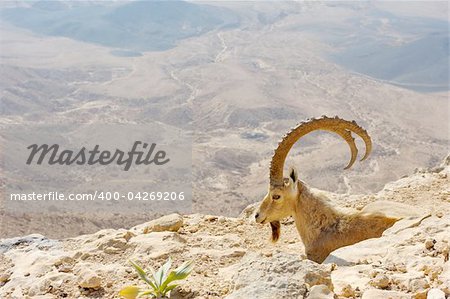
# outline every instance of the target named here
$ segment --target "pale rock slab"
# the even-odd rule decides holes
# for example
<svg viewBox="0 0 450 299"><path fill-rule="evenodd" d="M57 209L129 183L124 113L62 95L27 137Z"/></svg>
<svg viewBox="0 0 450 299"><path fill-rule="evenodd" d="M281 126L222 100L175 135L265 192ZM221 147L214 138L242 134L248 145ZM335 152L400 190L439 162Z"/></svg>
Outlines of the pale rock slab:
<svg viewBox="0 0 450 299"><path fill-rule="evenodd" d="M144 224L142 229L144 234L152 232L159 232L168 231L177 232L183 225L183 217L178 214L174 213L159 218L151 221Z"/></svg>
<svg viewBox="0 0 450 299"><path fill-rule="evenodd" d="M433 288L434 289L430 289L427 294L427 299L445 299L446 297L444 292L443 291L439 289Z"/></svg>
<svg viewBox="0 0 450 299"><path fill-rule="evenodd" d="M409 299L412 297L409 295L407 295L403 293L395 291L384 290L374 289L370 289L366 291L362 294L362 299L380 299L384 298L397 299Z"/></svg>
<svg viewBox="0 0 450 299"><path fill-rule="evenodd" d="M79 276L78 283L80 287L85 288L89 288L96 289L101 287L102 281L100 277L93 271L89 269L84 269L77 275Z"/></svg>
<svg viewBox="0 0 450 299"><path fill-rule="evenodd" d="M277 253L270 257L266 257L260 254L253 253L249 253L243 257L240 263L234 267L235 273L232 278L234 282L234 289L227 299L250 298L266 299L279 298L301 298L305 296L310 288L316 285L323 285L332 291L333 287L330 276L330 270L324 266L308 260L301 260L298 255L283 253Z"/></svg>
<svg viewBox="0 0 450 299"><path fill-rule="evenodd" d="M332 299L336 298L334 293L325 285L314 285L316 286L312 286L310 291L306 299Z"/></svg>

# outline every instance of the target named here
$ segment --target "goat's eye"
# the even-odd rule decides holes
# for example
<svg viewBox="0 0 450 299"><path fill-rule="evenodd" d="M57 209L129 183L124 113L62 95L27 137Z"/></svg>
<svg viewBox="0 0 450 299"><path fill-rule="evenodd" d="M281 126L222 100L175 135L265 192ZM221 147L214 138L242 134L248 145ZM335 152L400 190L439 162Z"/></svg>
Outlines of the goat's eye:
<svg viewBox="0 0 450 299"><path fill-rule="evenodd" d="M280 195L272 195L272 199L276 200L280 199Z"/></svg>

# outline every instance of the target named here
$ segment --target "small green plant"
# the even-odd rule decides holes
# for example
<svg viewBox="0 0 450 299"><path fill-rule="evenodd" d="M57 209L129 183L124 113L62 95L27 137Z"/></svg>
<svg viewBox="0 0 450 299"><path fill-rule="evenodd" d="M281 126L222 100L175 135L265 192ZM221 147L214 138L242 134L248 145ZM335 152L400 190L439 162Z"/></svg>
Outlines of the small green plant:
<svg viewBox="0 0 450 299"><path fill-rule="evenodd" d="M175 270L170 270L172 263L170 256L165 264L160 267L156 273L151 267L150 270L152 275L149 275L138 265L134 262L130 261L131 264L137 272L139 276L144 282L150 286L150 289L142 289L137 286L129 286L122 289L119 294L122 298L129 299L133 299L148 296L159 299L165 298L169 298L171 292L178 284L169 284L172 282L178 280L182 280L188 277L193 268L193 261L185 262Z"/></svg>

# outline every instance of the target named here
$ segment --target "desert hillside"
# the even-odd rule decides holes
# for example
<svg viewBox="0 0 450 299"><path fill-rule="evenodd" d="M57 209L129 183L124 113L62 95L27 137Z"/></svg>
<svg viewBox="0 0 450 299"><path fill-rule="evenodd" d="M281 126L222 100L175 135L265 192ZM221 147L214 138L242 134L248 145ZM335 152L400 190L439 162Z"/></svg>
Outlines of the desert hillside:
<svg viewBox="0 0 450 299"><path fill-rule="evenodd" d="M0 240L0 298L118 298L118 291L125 285L142 284L127 260L134 260L144 266L158 267L170 256L177 265L187 260L195 261L194 272L172 292L172 298L365 298L443 298L450 295L450 264L449 259L450 213L450 156L440 165L431 169L419 169L413 174L386 185L382 191L370 196L347 196L327 193L335 205L348 209L359 209L366 203L376 200L385 200L412 205L409 212L414 211L421 216L399 221L379 238L367 240L335 251L320 265L305 259L303 247L291 220L283 222L281 239L274 245L269 240L269 228L253 223L253 206L249 206L238 218L198 214L186 215L171 214L131 228L101 230L93 234L58 240L35 234L26 236Z"/></svg>
<svg viewBox="0 0 450 299"><path fill-rule="evenodd" d="M52 126L53 130L64 133L63 143L73 140L75 148L98 139L87 132L96 131L99 125L122 125L129 128L157 125L161 131L178 130L190 141L184 146L193 164L187 182L192 183L192 213L211 214L236 217L246 206L262 198L267 187L267 177L271 155L284 133L303 120L325 114L355 121L370 133L374 146L373 151L366 163L357 163L350 171L343 171L349 154L345 143L336 136L326 132L315 132L295 145L286 163L297 166L302 180L319 189L348 194L371 194L380 191L385 184L412 173L416 167L426 168L437 164L448 152L449 135L448 126L448 6L445 2L425 3L379 2L231 1L169 1L37 1L2 1L0 29L1 44L0 87L3 92L0 101L0 202L0 236L4 238L38 232L53 238L66 238L110 228L130 227L164 215L152 207L134 215L110 212L100 215L87 211L75 212L58 205L33 214L9 207L8 194L25 188L68 191L75 187L83 192L91 190L112 191L119 185L130 191L143 191L145 186L135 187L142 177L136 176L126 180L100 168L69 168L61 175L54 169L18 170L23 164L17 148L23 151L42 126ZM125 137L110 129L103 135L117 147ZM174 180L178 171L167 171L168 180L161 174L159 188ZM11 128L26 128L24 134L11 134ZM163 144L163 140L159 135L147 139Z"/></svg>

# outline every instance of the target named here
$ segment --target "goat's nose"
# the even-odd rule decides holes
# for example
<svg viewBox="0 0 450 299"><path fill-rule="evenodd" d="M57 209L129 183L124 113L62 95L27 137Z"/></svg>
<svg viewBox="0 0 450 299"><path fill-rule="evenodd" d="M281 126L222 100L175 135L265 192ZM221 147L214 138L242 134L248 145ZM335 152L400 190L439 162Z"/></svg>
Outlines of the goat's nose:
<svg viewBox="0 0 450 299"><path fill-rule="evenodd" d="M259 215L259 213L256 213L255 215L255 219L258 219Z"/></svg>

